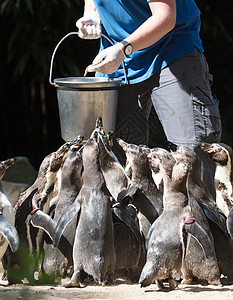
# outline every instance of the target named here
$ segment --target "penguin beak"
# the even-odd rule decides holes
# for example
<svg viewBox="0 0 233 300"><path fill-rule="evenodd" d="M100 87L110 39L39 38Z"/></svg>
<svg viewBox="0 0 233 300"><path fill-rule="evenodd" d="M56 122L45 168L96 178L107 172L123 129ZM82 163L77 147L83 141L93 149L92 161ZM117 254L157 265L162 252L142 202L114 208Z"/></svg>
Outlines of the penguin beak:
<svg viewBox="0 0 233 300"><path fill-rule="evenodd" d="M111 148L113 145L113 132L111 131L109 131L107 135L108 141Z"/></svg>
<svg viewBox="0 0 233 300"><path fill-rule="evenodd" d="M17 159L15 158L11 158L4 161L1 161L0 164L0 178L1 180L4 175L6 170L13 164L14 164Z"/></svg>
<svg viewBox="0 0 233 300"><path fill-rule="evenodd" d="M147 156L148 160L151 165L153 165L157 157L155 152L151 151Z"/></svg>
<svg viewBox="0 0 233 300"><path fill-rule="evenodd" d="M98 117L96 121L96 128L101 129L103 129L103 125L102 118L100 117Z"/></svg>
<svg viewBox="0 0 233 300"><path fill-rule="evenodd" d="M199 146L204 152L208 152L211 148L211 144L205 143L201 143L203 144L199 144Z"/></svg>
<svg viewBox="0 0 233 300"><path fill-rule="evenodd" d="M122 139L118 138L117 141L118 143L123 149L125 152L127 149L127 145Z"/></svg>
<svg viewBox="0 0 233 300"><path fill-rule="evenodd" d="M58 154L64 155L69 149L71 145L71 144L72 143L68 142L66 143L59 148L56 152Z"/></svg>
<svg viewBox="0 0 233 300"><path fill-rule="evenodd" d="M213 153L214 153L220 150L220 146L216 145L218 144L214 144L202 143L204 144L200 144L200 148L205 152L210 154Z"/></svg>
<svg viewBox="0 0 233 300"><path fill-rule="evenodd" d="M107 151L112 151L111 149L111 145L110 147L109 141L107 137L103 132L99 132L98 135L99 140L101 140L103 145L104 145L105 149L107 149Z"/></svg>
<svg viewBox="0 0 233 300"><path fill-rule="evenodd" d="M80 135L76 137L71 143L71 145L76 146L80 145L83 140L84 140L84 136Z"/></svg>
<svg viewBox="0 0 233 300"><path fill-rule="evenodd" d="M17 159L15 158L11 158L9 159L8 159L4 161L1 162L1 164L5 166L5 170L6 169L12 165L13 164L14 164Z"/></svg>

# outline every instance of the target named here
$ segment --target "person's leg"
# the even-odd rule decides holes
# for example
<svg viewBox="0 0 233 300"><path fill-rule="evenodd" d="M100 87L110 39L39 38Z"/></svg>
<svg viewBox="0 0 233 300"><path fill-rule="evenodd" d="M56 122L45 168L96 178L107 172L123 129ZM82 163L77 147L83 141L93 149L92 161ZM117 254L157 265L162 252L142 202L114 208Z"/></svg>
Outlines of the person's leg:
<svg viewBox="0 0 233 300"><path fill-rule="evenodd" d="M177 145L184 145L195 150L201 161L202 167L202 176L203 180L208 187L211 194L215 199L214 177L215 167L212 161L197 145L204 142L210 143L219 141L221 137L221 122L218 107L218 102L212 95L210 85L210 76L204 55L198 52L171 63L168 67L162 70L158 76L154 76L154 86L152 92L152 102L164 129L167 139Z"/></svg>
<svg viewBox="0 0 233 300"><path fill-rule="evenodd" d="M148 120L152 104L151 100L150 93L145 85L142 83L140 84L124 85L119 88L118 97L118 107L116 124L116 128L114 132L114 136L122 138L125 142L139 145L142 144L147 145L148 139Z"/></svg>

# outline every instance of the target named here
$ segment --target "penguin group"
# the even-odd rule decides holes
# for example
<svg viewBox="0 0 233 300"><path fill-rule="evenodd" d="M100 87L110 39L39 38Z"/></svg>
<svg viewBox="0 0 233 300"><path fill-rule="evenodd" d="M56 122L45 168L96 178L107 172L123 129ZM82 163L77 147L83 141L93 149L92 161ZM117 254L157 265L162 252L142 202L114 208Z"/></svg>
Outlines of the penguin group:
<svg viewBox="0 0 233 300"><path fill-rule="evenodd" d="M214 285L222 285L233 280L233 169L232 165L233 151L229 146L222 144L201 144L200 148L207 153L216 164L215 183L217 197L214 200L201 178L201 164L194 151L184 146L173 145L168 150L164 148L150 148L144 145L130 144L121 139L116 139L113 134L104 132L101 117L87 141L80 135L70 142L66 142L56 151L46 156L40 166L36 180L20 197L13 208L1 189L0 201L0 253L5 272L4 276L10 284L19 283L25 278L31 283L35 284L51 282L59 284L66 277L65 287L82 287L92 282L100 285L113 284L120 276L143 287L156 283L159 290L167 291L176 289L179 284L203 283ZM0 162L0 175L13 161Z"/></svg>

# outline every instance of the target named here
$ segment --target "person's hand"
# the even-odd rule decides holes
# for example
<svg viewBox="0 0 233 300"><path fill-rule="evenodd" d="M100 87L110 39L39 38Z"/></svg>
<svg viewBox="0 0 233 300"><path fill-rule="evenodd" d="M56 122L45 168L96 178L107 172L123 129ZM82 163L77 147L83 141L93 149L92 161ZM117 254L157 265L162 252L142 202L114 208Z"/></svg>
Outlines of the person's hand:
<svg viewBox="0 0 233 300"><path fill-rule="evenodd" d="M106 74L111 74L117 70L125 57L125 56L118 42L117 44L116 44L105 49L98 54L95 58L92 63L92 65L88 66L88 72L100 72Z"/></svg>
<svg viewBox="0 0 233 300"><path fill-rule="evenodd" d="M97 39L101 37L101 21L99 16L97 12L88 10L90 11L85 11L83 17L77 20L76 25L79 30L78 33L79 37L83 39Z"/></svg>

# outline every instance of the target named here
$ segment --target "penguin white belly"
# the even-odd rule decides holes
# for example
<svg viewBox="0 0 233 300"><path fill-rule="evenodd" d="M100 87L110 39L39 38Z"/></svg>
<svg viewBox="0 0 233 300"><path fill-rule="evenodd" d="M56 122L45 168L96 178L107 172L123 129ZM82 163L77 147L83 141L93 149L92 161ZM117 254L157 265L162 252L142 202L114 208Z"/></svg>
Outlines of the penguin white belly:
<svg viewBox="0 0 233 300"><path fill-rule="evenodd" d="M8 242L2 234L0 234L0 260L1 260L6 251L6 250L8 246Z"/></svg>
<svg viewBox="0 0 233 300"><path fill-rule="evenodd" d="M229 213L229 208L226 202L223 198L222 196L222 192L218 190L216 190L216 203L218 208L223 212L226 217L228 217Z"/></svg>
<svg viewBox="0 0 233 300"><path fill-rule="evenodd" d="M0 196L0 204L2 208L2 213L5 218L7 218L14 226L15 220L15 215L14 210L5 193L1 191ZM1 234L0 235L0 260L3 256L8 246L8 242L5 237Z"/></svg>

